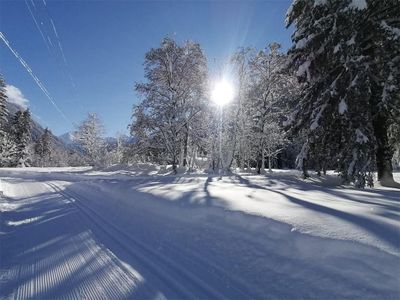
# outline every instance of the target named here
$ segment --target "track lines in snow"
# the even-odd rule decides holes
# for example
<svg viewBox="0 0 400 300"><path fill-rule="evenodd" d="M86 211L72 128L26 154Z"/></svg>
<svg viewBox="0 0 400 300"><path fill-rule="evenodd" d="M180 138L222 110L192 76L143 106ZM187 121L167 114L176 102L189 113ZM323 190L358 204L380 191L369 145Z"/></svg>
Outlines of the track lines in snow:
<svg viewBox="0 0 400 300"><path fill-rule="evenodd" d="M398 282L398 257L368 246L352 242L317 237L293 231L291 225L257 216L241 211L229 211L222 207L215 207L218 196L218 184L212 185L210 192L212 196L217 195L214 205L192 204L187 192L202 193L205 179L199 180L198 185L167 179L154 185L154 180L149 178L147 183L154 191L179 188L172 204L168 195L154 196L145 189L146 183L136 186L141 180L112 181L74 177L35 174L28 178L8 179L15 184L15 192L6 189L8 195L16 200L17 208L5 212L5 220L19 221L41 216L29 223L5 227L6 244L14 241L16 246L7 247L0 266L0 297L14 297L17 285L21 287L21 296L34 293L30 298L99 299L109 298L142 299L153 299L161 295L161 290L167 298L219 298L210 294L215 289L229 299L291 299L295 298L316 299L397 299L399 294ZM251 190L220 182L220 189L226 200L231 195L247 195ZM274 199L271 193L262 194L261 188L252 199L258 199L270 207ZM187 272L199 279L208 290L205 290L190 278L186 278ZM54 190L42 182L54 183L59 190ZM22 240L24 231L35 238ZM32 293L30 282L35 277ZM17 273L21 264L21 278ZM384 205L387 199L379 199ZM169 265L168 260L179 268ZM283 204L281 211L288 208ZM15 250L17 255L10 255ZM17 239L24 242L16 243Z"/></svg>
<svg viewBox="0 0 400 300"><path fill-rule="evenodd" d="M205 283L202 279L187 271L167 257L148 247L144 244L126 233L107 220L97 212L90 207L86 205L79 198L81 197L69 191L67 192L56 185L52 183L48 183L54 190L63 195L68 199L75 199L74 203L87 217L91 219L96 226L139 260L149 270L163 282L173 289L178 297L189 298L197 298L201 294L203 298L216 299L222 299L226 298L221 293Z"/></svg>
<svg viewBox="0 0 400 300"><path fill-rule="evenodd" d="M106 201L113 199L111 189L105 188L111 194L104 194L104 198L96 196L97 192L102 190L96 185L94 186L85 184L83 189L75 192L68 189L71 194L75 194L80 201L89 205L91 209L97 211L110 222L122 230L131 237L155 251L156 255L160 255L166 257L181 268L184 268L186 272L193 274L207 285L218 291L227 298L243 299L254 298L257 293L254 290L254 286L248 282L248 278L244 277L240 272L229 272L218 259L214 259L212 255L205 254L201 247L197 249L189 246L193 246L193 238L197 240L198 229L197 225L192 226L186 223L174 222L178 220L164 220L165 215L159 215L153 210L149 211L139 205L138 210L133 210L121 199L130 200L127 196L114 201ZM218 243L218 239L214 241L216 232L213 224L210 228L203 228L200 235L204 246L208 243ZM227 232L225 225L217 229L224 241L227 235L232 235L237 234L237 231ZM134 228L141 228L148 233L143 235L143 234ZM184 237L188 231L192 233L187 241ZM197 288L193 288L197 296L202 295ZM233 238L229 244L234 245L236 241ZM97 191L92 196L89 190ZM212 237L210 240L206 238L210 233ZM165 221L169 225L162 226ZM233 263L238 258L233 258ZM121 214L122 210L127 214ZM181 211L181 213L186 214L186 212ZM125 224L129 224L128 229ZM153 230L154 225L157 229ZM132 204L135 202L128 201ZM209 230L213 230L212 234Z"/></svg>
<svg viewBox="0 0 400 300"><path fill-rule="evenodd" d="M7 232L7 236L1 237L0 286L0 298L31 299L127 299L142 282L138 276L124 268L117 258L97 240L78 210L72 203L66 203L63 195L44 193L41 199L34 193L43 190L37 188L45 185L41 183L25 183L21 185L14 201L23 202L21 209L13 212L16 217L41 213L43 218L30 223L13 226L15 230ZM48 211L59 214L59 218L54 218L52 214L46 215ZM70 206L75 207L72 211Z"/></svg>

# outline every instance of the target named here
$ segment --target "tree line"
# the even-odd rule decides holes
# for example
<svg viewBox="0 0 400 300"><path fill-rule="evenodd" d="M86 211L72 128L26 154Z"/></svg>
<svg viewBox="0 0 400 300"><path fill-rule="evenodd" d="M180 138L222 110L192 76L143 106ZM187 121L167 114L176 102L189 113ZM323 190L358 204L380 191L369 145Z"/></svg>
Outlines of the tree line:
<svg viewBox="0 0 400 300"><path fill-rule="evenodd" d="M351 182L362 188L376 171L379 180L386 184L393 184L393 166L400 166L400 96L399 92L400 40L400 8L396 0L325 1L296 0L287 11L286 27L293 26L292 47L285 53L278 43L271 43L264 49L240 48L230 58L217 75L210 76L207 58L199 44L192 41L180 43L171 38L164 38L158 47L150 49L144 57L144 81L134 84L139 101L133 108L129 142L119 137L116 147L111 147L104 141L104 131L100 118L92 113L78 126L74 135L78 148L74 154L76 163L92 165L107 165L115 163L148 162L171 166L175 174L180 168L217 170L222 169L226 172L235 168L246 169L256 168L257 174L275 168L300 168L307 178L311 169L321 174L330 169L336 170L345 182ZM29 138L29 110L14 117L11 126L4 125L4 83L2 83L0 110L2 125L0 151L3 165L27 165L26 145ZM221 109L210 100L213 83L220 79L229 80L234 84L235 98ZM48 138L43 136L34 145L35 165L47 165L50 156Z"/></svg>
<svg viewBox="0 0 400 300"><path fill-rule="evenodd" d="M295 165L302 169L305 177L309 176L308 169L315 169L319 174L329 169L336 169L345 182L353 182L362 188L376 170L379 181L389 184L393 184L392 159L399 155L400 123L399 67L400 63L399 6L396 0L344 1L328 1L296 0L287 13L286 25L296 27L292 37L293 45L287 53L281 53L279 44L273 43L263 50L241 49L233 55L228 69L236 88L236 98L220 112L210 101L210 79L207 73L206 58L199 44L192 42L187 42L180 45L171 38L165 38L159 47L152 49L146 54L144 63L145 81L136 84L135 88L141 100L134 108L130 128L131 133L137 140L131 152L131 157L138 160L172 164L174 172L180 166L214 168L221 165L226 169L256 167L259 173L279 157L281 161L286 157L293 161L293 152L298 152ZM222 161L218 153L218 130L222 130Z"/></svg>
<svg viewBox="0 0 400 300"><path fill-rule="evenodd" d="M48 128L43 129L32 120L31 114L29 109L20 108L13 114L10 113L7 104L8 100L6 92L6 85L3 77L0 74L0 167L31 167L29 166L44 167L77 166L85 164L85 158L77 151L64 147L57 139Z"/></svg>

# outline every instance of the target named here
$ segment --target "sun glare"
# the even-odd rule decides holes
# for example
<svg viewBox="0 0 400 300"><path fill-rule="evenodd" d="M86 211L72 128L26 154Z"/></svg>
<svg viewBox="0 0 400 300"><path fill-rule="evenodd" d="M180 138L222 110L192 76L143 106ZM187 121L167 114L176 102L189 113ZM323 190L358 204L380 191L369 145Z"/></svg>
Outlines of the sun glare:
<svg viewBox="0 0 400 300"><path fill-rule="evenodd" d="M213 102L220 106L223 106L232 101L232 100L234 96L234 89L231 83L224 79L216 83L211 95L211 98Z"/></svg>

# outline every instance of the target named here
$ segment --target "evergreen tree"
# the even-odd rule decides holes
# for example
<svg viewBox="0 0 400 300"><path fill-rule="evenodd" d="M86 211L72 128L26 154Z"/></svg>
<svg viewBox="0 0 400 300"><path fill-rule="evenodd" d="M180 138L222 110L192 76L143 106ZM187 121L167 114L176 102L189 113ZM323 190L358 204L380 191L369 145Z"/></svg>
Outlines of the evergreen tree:
<svg viewBox="0 0 400 300"><path fill-rule="evenodd" d="M11 167L15 165L14 160L15 162L16 153L17 149L16 148L15 142L8 132L4 132L1 134L0 141L0 167Z"/></svg>
<svg viewBox="0 0 400 300"><path fill-rule="evenodd" d="M8 122L7 115L8 117L7 104L7 97L5 89L5 83L3 78L0 74L0 167L9 167L13 165L13 160L16 154L16 147L14 141L7 130L8 126Z"/></svg>
<svg viewBox="0 0 400 300"><path fill-rule="evenodd" d="M396 122L400 112L400 103L398 99L400 74L400 48L399 23L400 7L397 0L295 0L287 14L287 26L295 25L296 29L292 37L294 45L290 51L293 66L297 68L297 74L301 81L305 82L305 89L292 119L294 130L305 129L309 135L299 158L300 164L312 158L318 161L329 158L333 162L345 180L354 182L359 186L364 186L366 175L377 167L378 179L383 183L393 183L391 160L394 152L389 142L388 133L389 127Z"/></svg>
<svg viewBox="0 0 400 300"><path fill-rule="evenodd" d="M12 120L12 136L14 140L16 147L15 155L14 156L13 165L21 167L30 166L31 162L30 154L28 150L28 146L31 139L31 121L30 112L28 108L27 110L23 111L17 111Z"/></svg>
<svg viewBox="0 0 400 300"><path fill-rule="evenodd" d="M6 142L6 136L7 134L5 130L5 124L7 120L7 106L6 108L7 97L5 91L5 85L3 77L0 74L0 167L7 166L7 162L6 161L9 154L7 148L8 140L8 138Z"/></svg>
<svg viewBox="0 0 400 300"><path fill-rule="evenodd" d="M42 167L47 166L49 166L50 163L53 150L52 147L52 135L49 129L47 128L46 127L43 133L39 139L35 144L35 151L37 163L37 165Z"/></svg>
<svg viewBox="0 0 400 300"><path fill-rule="evenodd" d="M8 114L6 105L7 101L7 97L5 89L5 83L3 78L1 74L0 75L0 133L1 135L4 130L4 126L7 121L7 116Z"/></svg>

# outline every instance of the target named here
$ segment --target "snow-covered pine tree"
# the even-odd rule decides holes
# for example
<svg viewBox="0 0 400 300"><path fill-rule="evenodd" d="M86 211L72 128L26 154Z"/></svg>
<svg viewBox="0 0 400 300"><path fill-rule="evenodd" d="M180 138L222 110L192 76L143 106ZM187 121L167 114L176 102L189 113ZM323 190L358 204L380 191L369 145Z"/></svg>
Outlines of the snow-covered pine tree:
<svg viewBox="0 0 400 300"><path fill-rule="evenodd" d="M45 128L44 132L36 142L34 147L36 159L36 164L41 167L49 166L53 150L52 143L52 135L49 129Z"/></svg>
<svg viewBox="0 0 400 300"><path fill-rule="evenodd" d="M17 154L17 150L15 142L11 135L7 132L4 132L2 136L0 138L1 139L0 144L0 167L11 167L15 166L15 158Z"/></svg>
<svg viewBox="0 0 400 300"><path fill-rule="evenodd" d="M13 165L15 166L22 167L31 166L31 156L28 149L28 146L31 140L31 129L32 123L29 109L22 111L20 110L16 112L12 119L12 137L14 141L16 148L15 154L13 160Z"/></svg>
<svg viewBox="0 0 400 300"><path fill-rule="evenodd" d="M321 158L332 162L346 181L352 181L363 187L367 173L377 168L379 180L383 183L393 183L391 160L393 152L388 139L388 129L399 117L400 103L398 99L400 74L400 24L399 20L400 8L398 0L295 0L287 13L286 26L295 25L295 32L292 37L294 45L289 52L299 78L307 83L294 115L293 128L299 129L304 128L308 131L308 139L299 158L300 163L306 158Z"/></svg>
<svg viewBox="0 0 400 300"><path fill-rule="evenodd" d="M5 83L3 78L0 74L0 167L7 167L12 166L14 158L16 154L16 147L15 143L7 129L9 127L7 123L8 123L8 117L7 119L8 114L7 107L7 97L5 89Z"/></svg>
<svg viewBox="0 0 400 300"><path fill-rule="evenodd" d="M4 126L7 121L7 115L8 115L6 103L7 103L7 97L5 89L5 83L3 78L1 74L0 75L0 133L1 135L4 130L5 132Z"/></svg>
<svg viewBox="0 0 400 300"><path fill-rule="evenodd" d="M96 113L88 113L87 118L79 125L77 130L74 134L76 141L81 145L82 149L89 160L88 163L93 166L94 165L100 165L104 163L103 161L105 149L103 134L104 134L104 127L101 120Z"/></svg>
<svg viewBox="0 0 400 300"><path fill-rule="evenodd" d="M6 104L7 102L7 96L5 90L5 83L3 78L0 74L0 167L10 166L12 159L12 157L15 153L15 145L13 141L10 137L8 132L6 128L7 120L8 113Z"/></svg>

